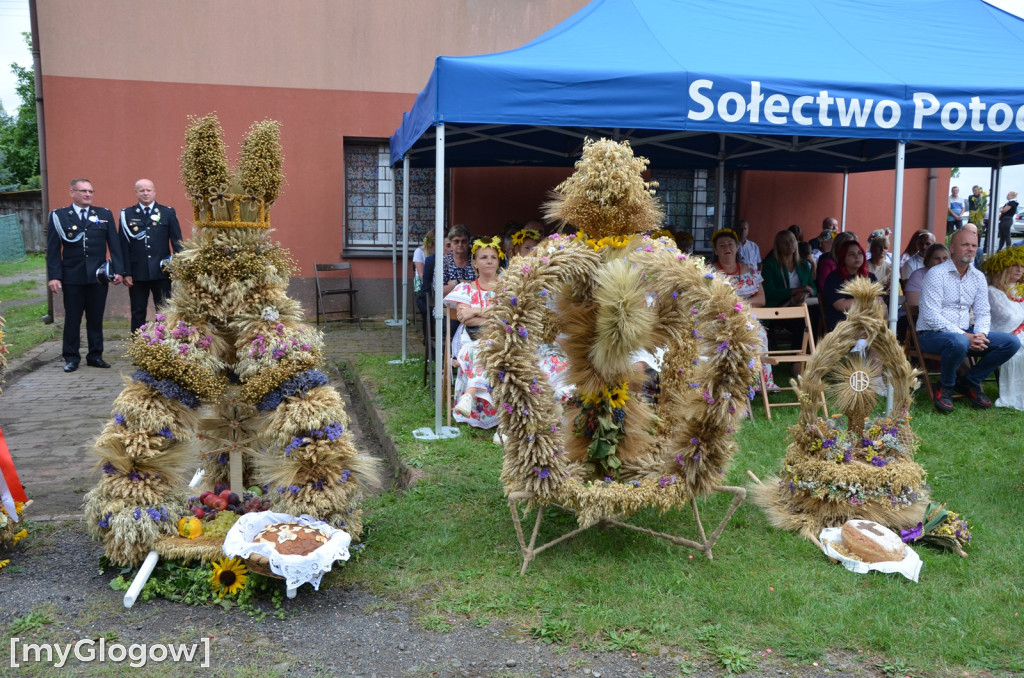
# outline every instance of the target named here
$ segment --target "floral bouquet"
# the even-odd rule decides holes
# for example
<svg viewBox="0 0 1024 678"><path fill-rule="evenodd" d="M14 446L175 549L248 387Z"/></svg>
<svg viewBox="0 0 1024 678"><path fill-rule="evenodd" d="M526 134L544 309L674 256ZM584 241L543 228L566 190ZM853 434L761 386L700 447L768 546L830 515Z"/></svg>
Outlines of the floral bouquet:
<svg viewBox="0 0 1024 678"><path fill-rule="evenodd" d="M167 397L181 402L193 409L197 408L201 399L216 399L224 389L224 379L220 376L226 367L225 363L209 350L214 339L211 334L204 332L180 319L176 324L169 322L165 314L157 314L154 321L141 326L130 340L126 353L140 369L133 376L134 380L148 385Z"/></svg>
<svg viewBox="0 0 1024 678"><path fill-rule="evenodd" d="M908 544L919 542L932 544L941 548L954 551L962 557L968 557L963 548L971 543L971 535L967 522L956 513L946 509L944 505L937 505L929 503L925 513L925 519L912 529L899 531L903 541Z"/></svg>

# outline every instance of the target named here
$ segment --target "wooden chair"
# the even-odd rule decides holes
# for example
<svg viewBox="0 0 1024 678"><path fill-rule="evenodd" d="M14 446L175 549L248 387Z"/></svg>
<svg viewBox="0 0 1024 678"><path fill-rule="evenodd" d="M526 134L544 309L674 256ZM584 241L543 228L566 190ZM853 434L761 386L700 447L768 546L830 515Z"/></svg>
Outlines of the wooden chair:
<svg viewBox="0 0 1024 678"><path fill-rule="evenodd" d="M801 346L788 349L768 350L762 357L762 363L774 366L784 363L802 365L809 361L815 350L815 344L807 305L800 306L763 308L752 308L751 312L760 321L769 321L802 320L805 326ZM767 384L762 372L760 376L761 384L761 394L767 418L771 420L771 409L779 407L800 407L800 402L772 403L769 398ZM779 386L779 391L794 391L793 387L785 387ZM823 397L822 406L826 417L828 416L827 409Z"/></svg>
<svg viewBox="0 0 1024 678"><path fill-rule="evenodd" d="M325 326L328 321L328 316L347 312L350 320L358 321L361 327L361 318L356 316L356 298L358 291L354 286L351 263L314 263L317 300L316 305L316 322L318 327L322 316ZM326 303L328 297L344 296L348 298L348 310L328 311Z"/></svg>
<svg viewBox="0 0 1024 678"><path fill-rule="evenodd" d="M908 357L922 372L924 384L928 389L929 396L934 404L936 398L934 385L939 381L941 374L941 355L933 353L924 352L920 345L919 336L916 329L919 310L918 306L904 303L908 322L908 326L904 349ZM975 358L969 354L959 368L958 374L969 368L975 363ZM951 397L956 398L963 397L959 392L954 392ZM989 379L998 380L998 370ZM940 366L938 370L931 369L930 363Z"/></svg>

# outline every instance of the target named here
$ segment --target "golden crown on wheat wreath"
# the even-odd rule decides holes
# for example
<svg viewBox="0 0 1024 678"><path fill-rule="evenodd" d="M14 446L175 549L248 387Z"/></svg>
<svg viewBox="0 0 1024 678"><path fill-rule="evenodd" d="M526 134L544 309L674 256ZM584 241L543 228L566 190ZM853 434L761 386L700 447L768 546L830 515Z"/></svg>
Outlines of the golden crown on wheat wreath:
<svg viewBox="0 0 1024 678"><path fill-rule="evenodd" d="M191 117L181 158L181 177L193 205L195 226L202 228L255 228L266 229L270 227L269 209L278 196L283 180L282 166L283 156L279 141L279 127L276 121L269 120L253 123L243 141L238 169L233 171L228 167L222 129L215 113L199 118Z"/></svg>

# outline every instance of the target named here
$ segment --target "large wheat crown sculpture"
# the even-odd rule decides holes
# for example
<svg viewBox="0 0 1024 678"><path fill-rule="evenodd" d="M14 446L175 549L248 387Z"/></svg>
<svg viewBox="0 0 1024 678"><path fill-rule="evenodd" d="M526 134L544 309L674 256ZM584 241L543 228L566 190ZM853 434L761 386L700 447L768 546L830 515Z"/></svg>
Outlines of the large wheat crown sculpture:
<svg viewBox="0 0 1024 678"><path fill-rule="evenodd" d="M746 491L721 485L735 448L733 432L747 410L759 364L759 340L755 322L727 280L706 267L702 259L681 254L669 239L646 236L660 228L662 213L642 175L648 161L635 156L627 143L588 140L574 174L556 188L547 216L578 228L576 235L547 238L530 257L513 259L495 294L493 319L479 349L488 373L505 441L502 477L524 556L523 572L539 550L534 544L545 506L557 505L577 513L580 530L603 523L654 533L622 522L646 507L669 510L692 504L701 541L656 534L711 555L711 547ZM536 359L539 344L557 341L568 355L568 379L576 385L576 396L564 412ZM637 349L666 349L660 377L661 394L655 405L638 398L643 376L630 357ZM732 492L736 497L725 518L711 537L705 537L694 501L716 491ZM516 507L538 508L537 523L530 543L524 540Z"/></svg>
<svg viewBox="0 0 1024 678"><path fill-rule="evenodd" d="M115 564L138 564L152 548L169 557L211 559L220 555L221 539L188 540L177 536L176 517L187 514L186 474L200 464L209 483L227 482L238 491L253 484L269 487L276 511L296 515L307 514L359 536L363 525L358 504L366 488L378 482L377 461L355 449L342 399L323 371L323 337L304 323L302 306L285 292L294 265L286 250L269 239L269 212L283 181L278 123L266 120L253 125L243 144L238 171L229 170L218 118L211 115L190 121L182 157L182 180L194 205L196 235L170 263L174 291L168 305L130 338L127 353L137 368L114 403L112 416L94 446L103 473L99 483L86 497L85 519L92 534L104 543L107 557Z"/></svg>

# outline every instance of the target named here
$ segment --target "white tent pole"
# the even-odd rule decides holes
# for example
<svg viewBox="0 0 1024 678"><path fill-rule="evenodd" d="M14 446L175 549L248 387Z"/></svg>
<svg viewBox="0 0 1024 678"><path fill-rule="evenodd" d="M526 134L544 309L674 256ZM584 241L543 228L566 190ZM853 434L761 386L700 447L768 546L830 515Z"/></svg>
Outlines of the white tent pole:
<svg viewBox="0 0 1024 678"><path fill-rule="evenodd" d="M443 290L444 252L443 248L445 223L445 128L443 123L438 123L435 127L435 262L433 274L434 305L426 313L433 313L434 330L435 412L433 430L425 427L413 430L412 434L415 439L423 441L433 441L454 438L460 435L458 427L442 426L442 417L444 406L444 376L451 366L443 363L445 342L444 324L447 320L444 311L443 302L444 294ZM403 163L406 180L403 190L403 197L408 205L408 194L409 158L405 155ZM407 209L402 221L408 233ZM407 237L403 257L407 253ZM424 280L423 285L429 285L431 281ZM403 304L403 321L405 318L405 308ZM403 359L405 345L403 332Z"/></svg>
<svg viewBox="0 0 1024 678"><path fill-rule="evenodd" d="M843 181L843 192L841 212L840 228L841 232L846 230L846 221L848 198L849 176L849 170L844 170Z"/></svg>
<svg viewBox="0 0 1024 678"><path fill-rule="evenodd" d="M990 192L986 216L988 219L988 226L986 230L986 243L985 252L990 255L993 254L998 246L998 217L995 208L999 188L998 185L1001 173L999 167L992 167L990 173L990 179L989 188Z"/></svg>
<svg viewBox="0 0 1024 678"><path fill-rule="evenodd" d="M724 181L725 169L724 160L720 160L716 170L716 230L724 228L724 202L725 198Z"/></svg>
<svg viewBox="0 0 1024 678"><path fill-rule="evenodd" d="M902 219L902 208L904 188L904 176L906 143L903 139L897 142L897 152L895 172L895 192L893 223L893 243L901 243ZM891 332L895 333L898 319L899 291L899 262L897 253L900 249L897 247L891 268L891 272L889 296L889 327ZM886 410L887 414L892 413L893 401L893 389L890 383L887 389L887 401Z"/></svg>
<svg viewBox="0 0 1024 678"><path fill-rule="evenodd" d="M435 329L434 333L435 349L435 434L439 439L442 435L443 385L444 370L447 366L442 365L444 352L443 311L443 268L444 216L445 212L444 205L445 127L442 122L435 127L435 252L443 255L440 262L435 256L434 279L434 313Z"/></svg>
<svg viewBox="0 0 1024 678"><path fill-rule="evenodd" d="M399 322L397 315L398 301L398 281L397 258L397 222L395 212L397 204L396 201L396 189L394 175L392 171L392 179L390 183L390 199L392 227L392 266L393 296L393 314L392 318L385 321L387 326L397 326Z"/></svg>
<svg viewBox="0 0 1024 678"><path fill-rule="evenodd" d="M409 268L408 256L409 236L409 222L410 162L407 154L403 158L403 216L402 220L403 224L402 274L402 354L401 358L403 363L407 360L408 310L408 290Z"/></svg>

